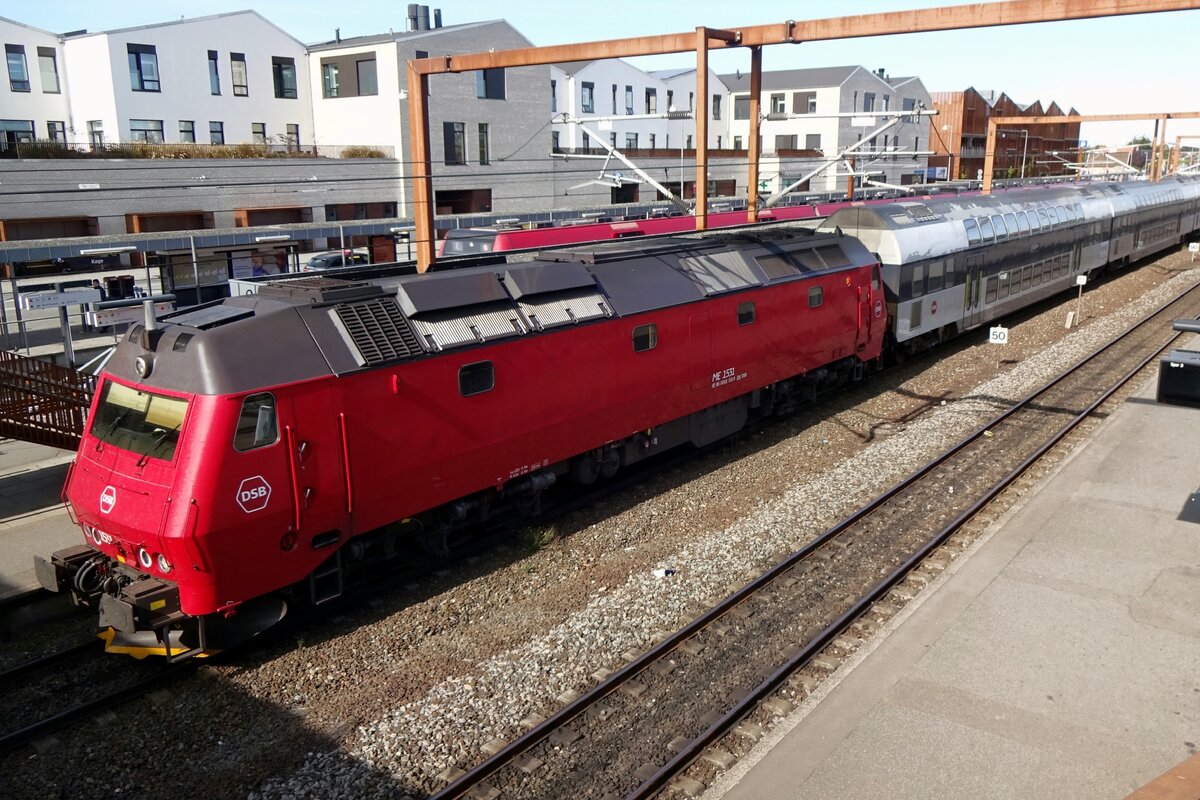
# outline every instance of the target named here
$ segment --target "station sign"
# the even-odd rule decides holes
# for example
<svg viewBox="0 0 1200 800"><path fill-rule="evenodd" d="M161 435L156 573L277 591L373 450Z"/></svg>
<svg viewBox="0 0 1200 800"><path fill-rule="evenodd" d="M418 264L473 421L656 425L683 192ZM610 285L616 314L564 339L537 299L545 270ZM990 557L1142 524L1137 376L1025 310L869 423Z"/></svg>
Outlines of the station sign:
<svg viewBox="0 0 1200 800"><path fill-rule="evenodd" d="M24 294L20 295L20 304L22 309L29 310L38 310L100 302L101 296L99 289L83 289L69 290L61 292L44 292Z"/></svg>
<svg viewBox="0 0 1200 800"><path fill-rule="evenodd" d="M89 324L96 327L134 323L144 321L145 314L143 306L139 304L129 306L103 309L89 312L85 315ZM171 302L156 302L154 306L155 316L158 317L171 312L175 310L175 304Z"/></svg>

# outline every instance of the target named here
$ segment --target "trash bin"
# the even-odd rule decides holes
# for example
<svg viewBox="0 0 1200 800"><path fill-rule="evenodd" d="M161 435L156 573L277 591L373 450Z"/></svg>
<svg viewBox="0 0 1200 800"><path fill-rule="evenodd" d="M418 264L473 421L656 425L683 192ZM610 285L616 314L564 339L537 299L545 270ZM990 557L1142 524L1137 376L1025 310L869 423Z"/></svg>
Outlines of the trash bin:
<svg viewBox="0 0 1200 800"><path fill-rule="evenodd" d="M126 298L122 291L121 276L105 276L104 282L108 300L117 300Z"/></svg>
<svg viewBox="0 0 1200 800"><path fill-rule="evenodd" d="M133 298L135 294L134 288L136 284L134 276L130 275L122 275L117 277L121 287L121 295L123 299Z"/></svg>

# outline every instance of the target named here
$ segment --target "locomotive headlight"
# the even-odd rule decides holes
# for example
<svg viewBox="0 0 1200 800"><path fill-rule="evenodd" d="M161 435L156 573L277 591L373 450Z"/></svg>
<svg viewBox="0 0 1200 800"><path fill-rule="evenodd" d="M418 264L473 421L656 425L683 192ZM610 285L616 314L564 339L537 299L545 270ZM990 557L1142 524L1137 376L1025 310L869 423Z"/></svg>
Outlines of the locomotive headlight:
<svg viewBox="0 0 1200 800"><path fill-rule="evenodd" d="M153 559L149 551L143 547L139 547L137 552L138 562L145 569L150 569L153 563Z"/></svg>
<svg viewBox="0 0 1200 800"><path fill-rule="evenodd" d="M146 378L152 370L153 366L153 359L147 355L141 355L135 358L134 367L135 371L139 378Z"/></svg>
<svg viewBox="0 0 1200 800"><path fill-rule="evenodd" d="M172 570L172 565L167 559L164 554L158 554L157 559L157 564L160 571L164 573L168 573Z"/></svg>

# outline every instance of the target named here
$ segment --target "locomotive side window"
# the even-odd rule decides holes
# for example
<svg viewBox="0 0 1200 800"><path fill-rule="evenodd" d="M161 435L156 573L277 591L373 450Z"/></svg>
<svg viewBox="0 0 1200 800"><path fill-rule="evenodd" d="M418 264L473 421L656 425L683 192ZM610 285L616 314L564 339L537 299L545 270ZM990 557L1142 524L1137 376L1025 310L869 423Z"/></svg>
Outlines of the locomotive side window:
<svg viewBox="0 0 1200 800"><path fill-rule="evenodd" d="M738 305L737 310L737 317L739 326L751 324L756 320L756 310L754 302L745 302Z"/></svg>
<svg viewBox="0 0 1200 800"><path fill-rule="evenodd" d="M633 346L634 352L644 352L657 348L657 328L655 324L648 324L635 327L632 336Z"/></svg>
<svg viewBox="0 0 1200 800"><path fill-rule="evenodd" d="M964 219L963 223L969 244L978 244L981 240L979 229L977 223L972 219Z"/></svg>
<svg viewBox="0 0 1200 800"><path fill-rule="evenodd" d="M235 433L234 444L235 451L243 452L271 445L277 442L279 438L275 397L269 393L257 393L244 398Z"/></svg>
<svg viewBox="0 0 1200 800"><path fill-rule="evenodd" d="M808 293L808 306L811 308L816 308L821 306L823 302L823 289L819 286L809 288Z"/></svg>
<svg viewBox="0 0 1200 800"><path fill-rule="evenodd" d="M493 363L489 360L465 365L459 369L459 382L460 394L465 397L484 393L493 389L495 384Z"/></svg>

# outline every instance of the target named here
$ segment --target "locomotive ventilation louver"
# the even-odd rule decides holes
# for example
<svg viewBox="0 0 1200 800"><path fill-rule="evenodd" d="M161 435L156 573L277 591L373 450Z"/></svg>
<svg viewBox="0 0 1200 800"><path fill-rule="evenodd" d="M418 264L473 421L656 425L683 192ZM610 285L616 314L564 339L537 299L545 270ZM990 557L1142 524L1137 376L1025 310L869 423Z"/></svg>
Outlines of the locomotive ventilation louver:
<svg viewBox="0 0 1200 800"><path fill-rule="evenodd" d="M389 296L365 302L335 305L331 310L334 321L342 335L352 344L360 366L379 364L421 354L422 348L394 299Z"/></svg>

